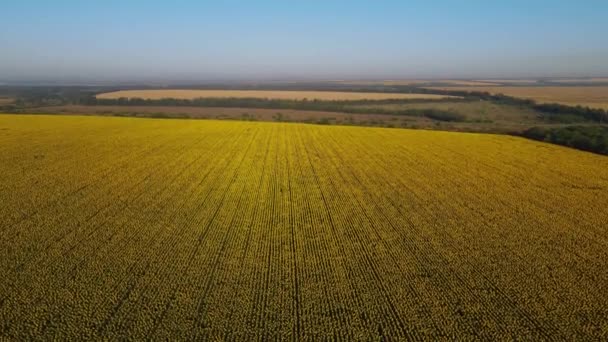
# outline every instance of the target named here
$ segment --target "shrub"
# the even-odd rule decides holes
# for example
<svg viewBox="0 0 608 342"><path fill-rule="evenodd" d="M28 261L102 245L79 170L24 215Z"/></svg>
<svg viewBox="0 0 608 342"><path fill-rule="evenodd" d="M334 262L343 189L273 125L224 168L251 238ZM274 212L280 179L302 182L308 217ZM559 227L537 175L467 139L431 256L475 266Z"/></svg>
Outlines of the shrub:
<svg viewBox="0 0 608 342"><path fill-rule="evenodd" d="M567 146L578 149L608 155L608 127L604 126L569 126L567 127L547 129L539 127L534 127L527 130L523 133L523 136L531 139L544 141L556 144Z"/></svg>

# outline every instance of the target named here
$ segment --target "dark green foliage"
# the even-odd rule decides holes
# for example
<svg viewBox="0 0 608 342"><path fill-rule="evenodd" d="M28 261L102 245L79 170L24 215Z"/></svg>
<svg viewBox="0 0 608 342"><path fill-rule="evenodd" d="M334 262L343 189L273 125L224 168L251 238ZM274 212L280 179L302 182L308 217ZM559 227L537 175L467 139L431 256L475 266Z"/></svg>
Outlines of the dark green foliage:
<svg viewBox="0 0 608 342"><path fill-rule="evenodd" d="M541 118L549 123L568 124L591 122L583 116L579 116L572 114L561 114L547 113L545 114L541 114L540 117Z"/></svg>
<svg viewBox="0 0 608 342"><path fill-rule="evenodd" d="M459 113L449 111L434 109L422 109L420 110L412 109L407 112L420 112L421 116L424 116L434 120L452 122L462 122L466 120L465 116Z"/></svg>
<svg viewBox="0 0 608 342"><path fill-rule="evenodd" d="M601 122L599 123L606 122L607 118L607 112L601 109L588 108L590 107L575 106L575 107L558 104L535 104L531 107L536 110L540 112L548 114L553 117L567 116L574 117L578 117L583 118L590 121Z"/></svg>
<svg viewBox="0 0 608 342"><path fill-rule="evenodd" d="M240 119L246 121L257 121L257 117L254 114L244 113L242 114Z"/></svg>
<svg viewBox="0 0 608 342"><path fill-rule="evenodd" d="M552 122L568 123L587 120L602 123L608 121L608 114L605 110L580 106L571 106L554 103L544 104L538 104L533 100L508 96L503 94L493 94L486 92L472 91L427 89L421 88L419 93L423 93L456 96L460 96L468 100L475 100L490 101L500 104L514 105L518 106L531 108L538 112L545 114L545 118ZM577 121L576 117L580 118Z"/></svg>
<svg viewBox="0 0 608 342"><path fill-rule="evenodd" d="M324 125L328 125L331 124L330 119L325 117L319 119L315 122L318 124Z"/></svg>
<svg viewBox="0 0 608 342"><path fill-rule="evenodd" d="M284 117L282 113L279 112L274 115L273 116L273 120L279 122L284 121Z"/></svg>
<svg viewBox="0 0 608 342"><path fill-rule="evenodd" d="M138 98L100 99L93 98L88 100L89 104L104 105L139 106L181 106L214 107L251 108L284 109L319 111L351 113L352 114L379 114L427 117L434 120L459 122L467 120L465 116L461 114L445 110L433 109L417 109L395 110L376 108L367 108L362 106L373 104L388 104L408 102L415 102L421 100L360 100L352 101L286 100L282 100L255 98L200 98L191 100L175 99L168 98L157 100L151 100ZM278 113L274 118L275 121L283 121L283 116Z"/></svg>
<svg viewBox="0 0 608 342"><path fill-rule="evenodd" d="M547 130L546 128L538 127L533 127L529 129L525 131L524 131L522 135L528 138L536 140L541 140L541 141L545 140L545 138L547 134Z"/></svg>
<svg viewBox="0 0 608 342"><path fill-rule="evenodd" d="M582 150L608 155L608 126L569 126L561 128L548 128L534 127L527 130L522 135L528 138L566 146Z"/></svg>
<svg viewBox="0 0 608 342"><path fill-rule="evenodd" d="M332 101L324 100L297 100L254 98L214 98L178 99L169 98L161 99L124 98L112 99L98 99L94 97L88 97L82 101L88 105L110 105L133 106L183 106L206 107L256 108L277 109L288 109L341 112L349 112L357 109L349 108L353 106L381 104L412 103L428 102L428 99L362 100L353 100L349 101L339 100ZM365 109L358 109L364 111L370 111ZM434 101L442 101L440 100L431 100Z"/></svg>
<svg viewBox="0 0 608 342"><path fill-rule="evenodd" d="M3 90L17 98L14 107L3 108L4 112L22 108L71 104L90 105L153 106L237 107L244 108L286 109L337 112L360 114L380 114L422 116L441 121L465 121L465 118L454 113L445 113L429 112L425 115L409 111L396 111L392 110L356 108L358 106L386 104L419 103L429 102L428 99L359 100L358 101L280 100L257 98L202 98L190 100L171 99L149 100L139 98L97 99L94 94L118 90L111 87L20 87ZM498 104L510 105L533 109L542 115L543 120L554 123L572 123L590 121L602 123L608 121L608 113L604 110L578 106L569 106L558 104L538 104L532 100L513 97L502 94L491 94L487 92L417 88L412 86L355 86L316 84L303 84L296 86L281 86L276 89L289 90L324 90L354 92L381 92L431 94L462 97L432 100L433 102L476 101L488 101ZM241 87L233 89L262 89L256 87ZM199 89L213 89L218 87L193 87ZM271 90L276 88L269 86L262 88ZM223 85L222 89L232 89ZM140 86L135 88L142 89L148 88Z"/></svg>

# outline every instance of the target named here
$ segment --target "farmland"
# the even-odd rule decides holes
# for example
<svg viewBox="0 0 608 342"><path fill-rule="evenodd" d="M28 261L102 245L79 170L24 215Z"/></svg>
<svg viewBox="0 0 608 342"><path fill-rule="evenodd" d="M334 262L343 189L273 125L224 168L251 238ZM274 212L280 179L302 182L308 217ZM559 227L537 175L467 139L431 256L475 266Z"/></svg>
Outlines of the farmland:
<svg viewBox="0 0 608 342"><path fill-rule="evenodd" d="M331 83L357 85L378 85L393 86L398 85L421 86L432 84L441 84L453 86L493 86L500 85L496 83L498 82L481 80L461 80L439 79L407 79L403 80L354 80L346 81L348 80L333 81Z"/></svg>
<svg viewBox="0 0 608 342"><path fill-rule="evenodd" d="M53 114L76 115L130 116L139 117L207 119L230 120L259 121L278 121L312 123L361 125L377 125L384 126L389 124L412 123L431 126L434 121L423 117L409 117L393 115L373 114L357 114L333 112L280 109L246 108L206 107L154 106L88 106L68 105L66 106L44 107L36 108L36 112Z"/></svg>
<svg viewBox="0 0 608 342"><path fill-rule="evenodd" d="M14 101L14 99L13 98L0 96L0 105L4 105L13 103Z"/></svg>
<svg viewBox="0 0 608 342"><path fill-rule="evenodd" d="M608 109L608 86L539 86L535 87L517 86L501 86L499 87L486 86L482 87L430 87L430 89L443 89L448 90L471 91L487 92L496 94L501 93L505 95L516 97L531 99L541 103L558 103L571 106L585 106L593 108Z"/></svg>
<svg viewBox="0 0 608 342"><path fill-rule="evenodd" d="M162 89L160 90L124 90L100 94L96 98L101 99L137 98L157 100L166 98L190 100L200 98L255 98L289 100L338 100L342 101L347 100L374 100L397 99L438 99L449 98L449 96L428 94L392 93L352 92L320 91L258 90L197 90L175 89Z"/></svg>
<svg viewBox="0 0 608 342"><path fill-rule="evenodd" d="M604 84L608 84L608 77L594 77L592 78L581 78L559 79L552 79L551 82L567 84L597 84L599 83Z"/></svg>
<svg viewBox="0 0 608 342"><path fill-rule="evenodd" d="M26 115L0 115L0 311L0 337L15 340L44 339L75 340L119 339L200 340L348 339L353 340L405 339L416 340L603 340L608 336L608 289L607 250L608 158L553 145L507 136L432 131L259 122Z"/></svg>
<svg viewBox="0 0 608 342"><path fill-rule="evenodd" d="M37 113L82 115L124 116L166 118L217 119L255 121L278 121L312 123L391 127L404 127L473 132L512 133L520 133L532 127L551 127L567 123L586 124L593 123L583 117L567 116L556 117L542 114L529 108L512 105L496 103L489 101L433 101L386 103L346 103L333 111L276 108L218 107L210 107L155 105L69 105L28 108L23 110ZM432 110L459 115L463 118L457 122L440 121L416 114L415 110Z"/></svg>
<svg viewBox="0 0 608 342"><path fill-rule="evenodd" d="M499 84L508 84L506 85L515 84L533 84L538 83L538 80L532 79L486 79L482 80L477 81L489 83L491 84L485 84L486 85L493 85L490 83ZM481 84L481 86L484 86L484 84Z"/></svg>

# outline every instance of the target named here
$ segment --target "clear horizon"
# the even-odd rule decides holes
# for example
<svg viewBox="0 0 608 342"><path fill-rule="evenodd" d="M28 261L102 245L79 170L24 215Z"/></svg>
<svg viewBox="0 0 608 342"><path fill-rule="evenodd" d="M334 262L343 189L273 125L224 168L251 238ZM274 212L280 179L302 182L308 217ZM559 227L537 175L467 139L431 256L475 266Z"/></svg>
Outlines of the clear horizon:
<svg viewBox="0 0 608 342"><path fill-rule="evenodd" d="M381 3L368 1L311 1L304 3L269 1L246 2L226 1L219 3L191 1L174 1L169 4L152 1L132 1L127 4L116 1L92 4L74 1L9 1L3 5L3 20L0 24L0 83L23 82L195 82L292 80L454 78L504 78L587 77L608 75L608 2L587 0L584 4L562 1L518 1L503 3L443 1L432 4L422 1L385 1Z"/></svg>

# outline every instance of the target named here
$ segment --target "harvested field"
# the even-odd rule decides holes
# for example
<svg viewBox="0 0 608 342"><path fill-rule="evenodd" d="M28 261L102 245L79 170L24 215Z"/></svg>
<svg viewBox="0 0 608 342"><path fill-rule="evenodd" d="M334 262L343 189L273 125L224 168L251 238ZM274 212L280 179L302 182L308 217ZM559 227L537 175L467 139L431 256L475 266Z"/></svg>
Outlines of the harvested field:
<svg viewBox="0 0 608 342"><path fill-rule="evenodd" d="M14 98L2 97L0 97L0 105L5 105L13 103L15 101Z"/></svg>
<svg viewBox="0 0 608 342"><path fill-rule="evenodd" d="M508 84L506 85L513 84L534 84L538 82L537 80L533 79L485 79L481 80L476 80L476 81L489 83L500 84Z"/></svg>
<svg viewBox="0 0 608 342"><path fill-rule="evenodd" d="M409 85L424 84L430 82L427 80L419 80L411 79L409 80L338 80L330 81L330 83L334 83L352 85Z"/></svg>
<svg viewBox="0 0 608 342"><path fill-rule="evenodd" d="M464 91L479 91L493 93L501 93L509 96L533 99L540 103L557 103L574 106L579 105L594 108L599 108L608 109L608 86L589 86L579 87L557 86L519 87L510 87L506 86L504 87L429 87L429 89L459 90Z"/></svg>
<svg viewBox="0 0 608 342"><path fill-rule="evenodd" d="M398 93L375 93L353 92L313 91L281 91L245 90L193 90L168 89L164 90L127 90L100 94L96 95L98 99L138 98L149 99L161 99L166 98L185 99L208 98L259 98L272 99L295 100L373 100L396 99L442 99L447 97L442 95Z"/></svg>
<svg viewBox="0 0 608 342"><path fill-rule="evenodd" d="M499 84L492 82L480 80L460 80L438 79L419 79L417 80L381 80L349 81L333 81L336 83L358 85L377 85L396 86L400 85L407 86L423 85L436 84L448 84L456 86L494 86Z"/></svg>
<svg viewBox="0 0 608 342"><path fill-rule="evenodd" d="M594 84L597 83L608 83L608 77L598 77L596 78L579 78L557 79L553 79L549 81L551 82L568 84L566 83Z"/></svg>
<svg viewBox="0 0 608 342"><path fill-rule="evenodd" d="M443 83L450 84L456 86L489 86L496 85L496 83L487 81L471 80L438 80L432 82L437 83Z"/></svg>
<svg viewBox="0 0 608 342"><path fill-rule="evenodd" d="M278 123L27 115L0 115L0 282L0 338L10 340L574 340L604 340L608 333L607 205L608 201L608 158L548 144L507 136L429 131Z"/></svg>

